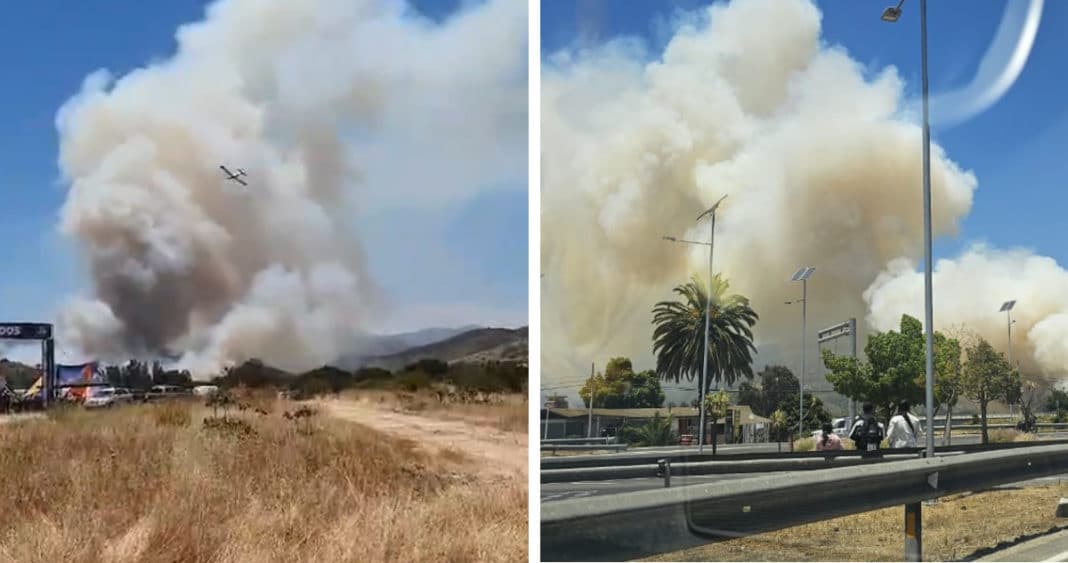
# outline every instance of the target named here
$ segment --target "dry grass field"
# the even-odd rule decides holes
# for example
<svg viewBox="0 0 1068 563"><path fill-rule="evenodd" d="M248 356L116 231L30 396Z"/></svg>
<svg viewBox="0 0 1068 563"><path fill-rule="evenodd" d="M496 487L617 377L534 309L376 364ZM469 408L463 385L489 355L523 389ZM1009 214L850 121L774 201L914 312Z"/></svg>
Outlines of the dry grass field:
<svg viewBox="0 0 1068 563"><path fill-rule="evenodd" d="M296 403L262 399L242 411L231 410L229 419L241 421L206 428L203 420L213 412L199 404L135 405L102 412L54 411L47 418L0 426L0 561L36 562L143 561L153 562L342 561L519 561L527 559L527 499L525 430L521 451L522 475L487 474L475 451L460 446L426 447L437 442L429 435L426 443L339 417L321 407L316 415L295 419L283 417L301 407Z"/></svg>
<svg viewBox="0 0 1068 563"><path fill-rule="evenodd" d="M1003 489L945 497L936 504L923 506L923 523L924 561L954 561L1013 540L1068 525L1068 520L1054 518L1059 497L1068 496L1068 483L1013 489ZM651 558L650 561L901 561L904 556L904 507L894 507L752 536ZM836 494L848 494L847 490Z"/></svg>

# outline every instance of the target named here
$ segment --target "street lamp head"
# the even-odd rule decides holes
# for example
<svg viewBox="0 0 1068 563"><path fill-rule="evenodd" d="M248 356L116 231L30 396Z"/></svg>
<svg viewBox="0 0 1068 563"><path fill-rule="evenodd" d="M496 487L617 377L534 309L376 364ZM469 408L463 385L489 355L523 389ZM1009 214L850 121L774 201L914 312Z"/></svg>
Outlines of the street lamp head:
<svg viewBox="0 0 1068 563"><path fill-rule="evenodd" d="M900 3L898 7L890 7L886 8L882 14L881 19L886 22L891 23L897 22L900 17L901 13Z"/></svg>
<svg viewBox="0 0 1068 563"><path fill-rule="evenodd" d="M704 218L704 217L715 213L719 206L722 202L728 195L724 195L718 200L707 210L697 217L697 221L699 221Z"/></svg>

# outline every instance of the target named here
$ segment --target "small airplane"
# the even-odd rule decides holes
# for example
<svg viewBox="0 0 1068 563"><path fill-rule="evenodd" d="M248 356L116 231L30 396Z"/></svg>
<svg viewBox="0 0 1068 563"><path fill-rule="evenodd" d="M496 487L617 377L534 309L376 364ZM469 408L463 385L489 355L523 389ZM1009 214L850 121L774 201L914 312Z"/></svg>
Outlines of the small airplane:
<svg viewBox="0 0 1068 563"><path fill-rule="evenodd" d="M246 182L240 179L240 176L247 176L246 172L242 168L238 168L236 174L227 169L224 165L220 165L220 167L227 175L227 180L232 180L244 186L248 185Z"/></svg>

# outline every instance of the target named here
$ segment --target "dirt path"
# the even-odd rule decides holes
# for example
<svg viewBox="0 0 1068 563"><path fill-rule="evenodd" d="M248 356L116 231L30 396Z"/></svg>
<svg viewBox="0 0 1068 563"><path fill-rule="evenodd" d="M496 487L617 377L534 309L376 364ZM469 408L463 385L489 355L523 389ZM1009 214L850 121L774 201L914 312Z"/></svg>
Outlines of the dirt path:
<svg viewBox="0 0 1068 563"><path fill-rule="evenodd" d="M429 450L435 452L452 448L478 461L478 470L482 474L526 479L528 468L527 436L525 432L507 432L488 426L484 426L462 421L436 419L432 413L422 416L394 411L391 407L376 404L369 401L335 400L321 402L325 411L336 417L368 426L380 431L412 440Z"/></svg>

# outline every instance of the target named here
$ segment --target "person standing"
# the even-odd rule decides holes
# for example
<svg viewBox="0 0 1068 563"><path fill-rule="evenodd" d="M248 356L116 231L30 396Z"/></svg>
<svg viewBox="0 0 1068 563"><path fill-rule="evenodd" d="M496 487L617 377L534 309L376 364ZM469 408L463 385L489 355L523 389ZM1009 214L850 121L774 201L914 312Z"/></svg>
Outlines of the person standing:
<svg viewBox="0 0 1068 563"><path fill-rule="evenodd" d="M875 451L880 449L881 443L885 436L885 430L883 424L877 421L874 414L874 407L873 403L869 401L864 401L862 409L863 415L857 420L852 429L849 436L854 442L857 450L864 451Z"/></svg>
<svg viewBox="0 0 1068 563"><path fill-rule="evenodd" d="M922 434L919 419L910 413L910 403L906 400L902 400L898 406L898 413L890 419L887 435L890 448L916 448Z"/></svg>
<svg viewBox="0 0 1068 563"><path fill-rule="evenodd" d="M816 441L816 451L826 451L843 450L843 446L841 440L837 435L833 433L833 428L830 422L825 422L822 427L822 433L821 438Z"/></svg>

